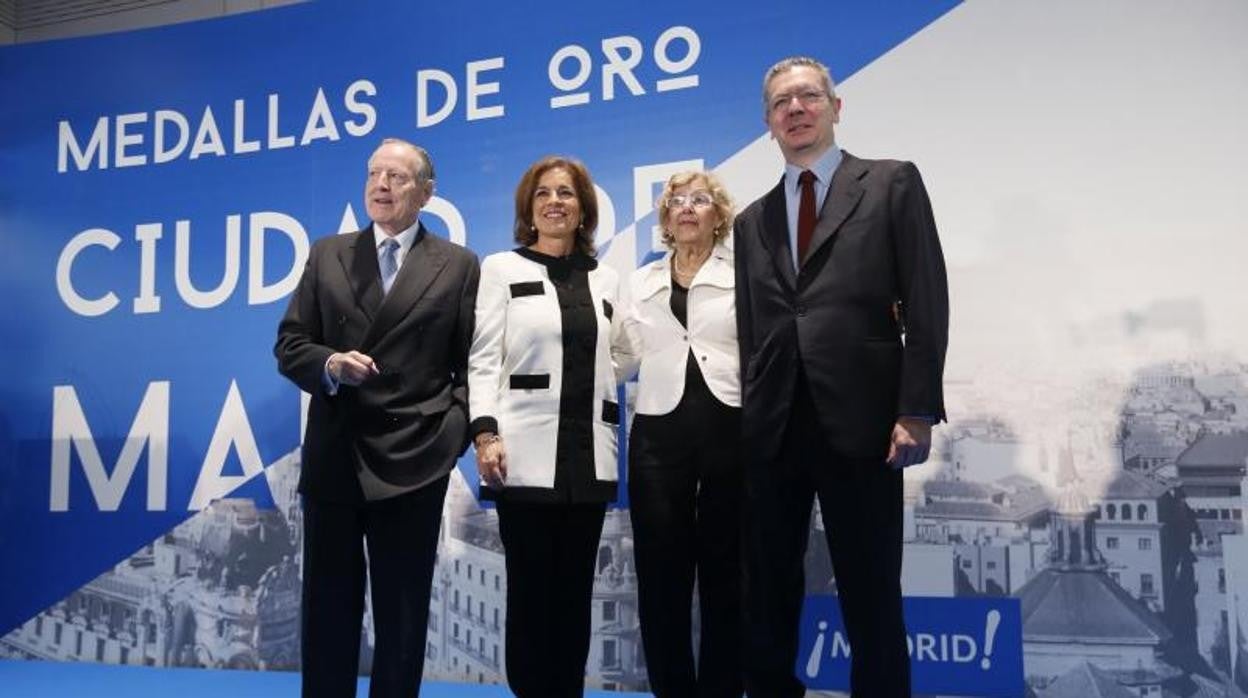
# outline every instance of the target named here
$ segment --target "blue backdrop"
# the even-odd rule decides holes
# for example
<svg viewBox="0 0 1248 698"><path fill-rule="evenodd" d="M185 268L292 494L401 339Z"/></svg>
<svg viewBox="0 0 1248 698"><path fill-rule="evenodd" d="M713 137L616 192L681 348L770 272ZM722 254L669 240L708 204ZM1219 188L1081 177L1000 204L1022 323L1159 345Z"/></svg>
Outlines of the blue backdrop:
<svg viewBox="0 0 1248 698"><path fill-rule="evenodd" d="M0 566L7 580L0 601L1 636L201 509L209 499L228 494L272 502L261 469L299 446L300 396L276 371L270 346L310 240L366 224L361 199L366 158L384 136L400 136L426 146L436 164L438 201L422 215L428 226L484 255L511 246L511 195L527 164L547 153L571 154L587 163L611 210L598 240L605 251L631 225L644 232L628 240L631 265L647 258L656 178L645 169L697 159L714 168L763 135L759 87L764 68L787 54L815 54L843 80L951 9L949 2L633 3L531 9L516 3L317 2L229 18L123 34L0 48L0 173L0 292L6 300L0 326L0 518ZM779 176L778 168L751 175L766 187Z"/></svg>

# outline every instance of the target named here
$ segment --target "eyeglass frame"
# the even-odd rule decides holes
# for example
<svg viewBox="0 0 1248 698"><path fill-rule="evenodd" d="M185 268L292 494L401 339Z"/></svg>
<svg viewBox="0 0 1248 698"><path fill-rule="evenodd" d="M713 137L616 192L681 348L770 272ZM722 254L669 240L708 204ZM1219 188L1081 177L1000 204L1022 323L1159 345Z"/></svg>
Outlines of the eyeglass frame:
<svg viewBox="0 0 1248 698"><path fill-rule="evenodd" d="M711 192L705 191L699 191L688 194L677 194L671 195L666 198L666 206L669 211L680 210L688 206L695 209L703 209L714 207L716 203L714 196Z"/></svg>
<svg viewBox="0 0 1248 698"><path fill-rule="evenodd" d="M808 108L829 98L829 94L825 90L813 88L804 88L798 91L774 96L769 102L769 112L774 113L787 107L796 98L803 107Z"/></svg>

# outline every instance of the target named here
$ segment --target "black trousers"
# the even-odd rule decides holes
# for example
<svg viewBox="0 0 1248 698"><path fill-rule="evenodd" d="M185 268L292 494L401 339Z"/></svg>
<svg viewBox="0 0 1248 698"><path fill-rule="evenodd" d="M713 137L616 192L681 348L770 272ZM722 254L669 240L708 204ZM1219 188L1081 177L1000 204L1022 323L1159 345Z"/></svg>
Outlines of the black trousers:
<svg viewBox="0 0 1248 698"><path fill-rule="evenodd" d="M306 496L303 500L304 553L302 587L302 696L333 698L356 696L366 577L365 543L367 547L367 576L371 590L375 640L369 698L418 696L423 672L431 586L444 498L449 480L447 476L415 491L385 500L355 504L320 501Z"/></svg>
<svg viewBox="0 0 1248 698"><path fill-rule="evenodd" d="M741 668L741 561L740 538L743 477L738 438L741 412L712 399L713 404L691 411L683 401L673 413L661 416L635 415L632 429L629 456L630 511L634 536L640 623L651 691L659 698L741 696L744 689ZM700 631L696 671L692 645L692 596L696 577L700 608Z"/></svg>
<svg viewBox="0 0 1248 698"><path fill-rule="evenodd" d="M507 577L506 672L509 687L518 698L559 698L583 695L591 631L591 606L598 546L606 511L606 503L537 503L502 500L498 501L499 531L504 546Z"/></svg>
<svg viewBox="0 0 1248 698"><path fill-rule="evenodd" d="M804 695L804 688L795 675L799 620L805 591L803 562L807 544L813 498L818 496L844 623L851 648L851 694L856 698L899 698L911 696L909 665L900 582L902 554L902 474L880 459L853 459L833 453L822 435L805 380L800 378L781 452L773 463L747 465L746 526L745 530L747 647L745 655L747 692L751 696L774 698Z"/></svg>

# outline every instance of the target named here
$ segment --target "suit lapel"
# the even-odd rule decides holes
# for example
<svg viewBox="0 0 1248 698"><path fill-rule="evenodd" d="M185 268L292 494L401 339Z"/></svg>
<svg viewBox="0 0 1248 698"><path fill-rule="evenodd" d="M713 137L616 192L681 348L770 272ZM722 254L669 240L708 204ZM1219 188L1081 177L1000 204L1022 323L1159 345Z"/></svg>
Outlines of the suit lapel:
<svg viewBox="0 0 1248 698"><path fill-rule="evenodd" d="M446 254L435 245L429 244L427 230L421 225L389 292L385 296L361 345L368 348L397 324L426 292L448 262ZM374 269L378 269L374 256ZM379 271L377 271L378 283L379 287Z"/></svg>
<svg viewBox="0 0 1248 698"><path fill-rule="evenodd" d="M780 277L790 289L796 289L796 272L793 265L788 233L788 225L786 201L784 189L785 183L783 176L780 181L766 196L763 203L762 220L762 243L776 268Z"/></svg>
<svg viewBox="0 0 1248 698"><path fill-rule="evenodd" d="M383 300L383 293L380 282L380 274L376 251L373 245L374 235L371 226L354 234L355 239L341 251L339 257L348 278L358 306L369 320L373 320Z"/></svg>
<svg viewBox="0 0 1248 698"><path fill-rule="evenodd" d="M817 254L820 248L829 242L841 226L855 209L864 193L860 179L867 174L867 168L861 160L845 152L842 162L833 175L829 192L824 202L803 264Z"/></svg>

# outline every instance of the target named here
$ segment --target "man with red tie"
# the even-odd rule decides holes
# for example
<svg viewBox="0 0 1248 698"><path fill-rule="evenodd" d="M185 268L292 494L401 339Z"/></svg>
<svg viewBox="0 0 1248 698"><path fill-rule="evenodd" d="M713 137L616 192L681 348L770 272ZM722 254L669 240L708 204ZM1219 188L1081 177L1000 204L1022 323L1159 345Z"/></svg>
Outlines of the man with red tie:
<svg viewBox="0 0 1248 698"><path fill-rule="evenodd" d="M747 500L745 535L746 683L750 696L802 696L805 690L794 673L804 583L803 564L813 499L818 496L843 617L852 652L851 685L854 697L884 698L910 696L909 663L901 601L902 513L902 468L927 460L932 425L944 420L942 377L947 340L948 297L945 267L929 199L917 169L907 161L859 159L838 148L833 137L841 106L826 66L808 57L782 59L766 73L763 94L765 120L787 163L782 181L738 216L734 232L738 332L741 354Z"/></svg>

